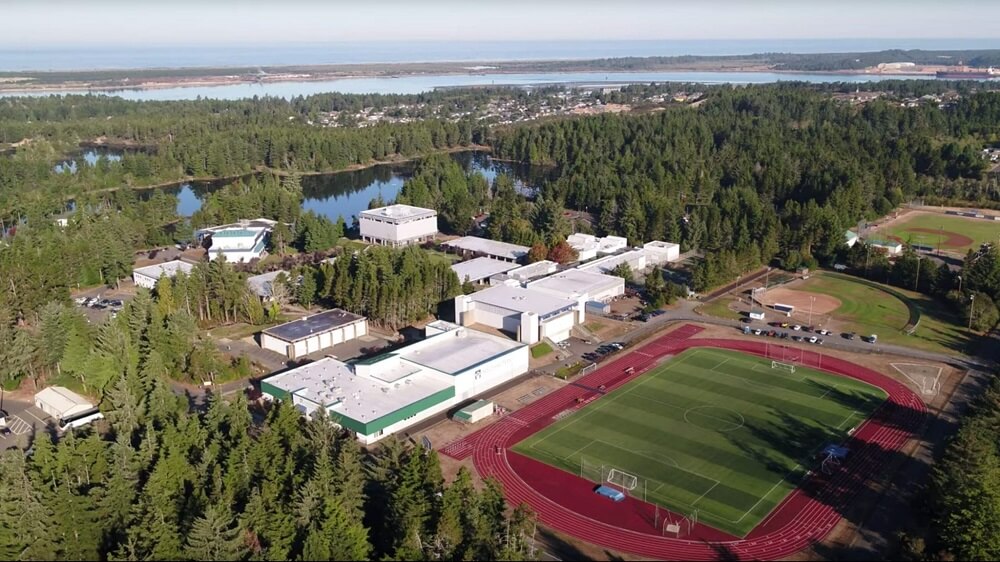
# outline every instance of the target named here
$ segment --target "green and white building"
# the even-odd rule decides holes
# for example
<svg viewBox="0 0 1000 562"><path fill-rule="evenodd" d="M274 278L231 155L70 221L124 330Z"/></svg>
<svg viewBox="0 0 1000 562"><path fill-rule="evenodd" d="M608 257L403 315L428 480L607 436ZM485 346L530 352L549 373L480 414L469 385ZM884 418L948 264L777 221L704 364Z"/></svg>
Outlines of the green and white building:
<svg viewBox="0 0 1000 562"><path fill-rule="evenodd" d="M347 363L328 357L262 380L261 389L266 398L291 400L304 415L311 415L322 408L339 425L353 432L363 444L370 444L488 391L527 372L529 359L528 346L505 338L454 325L445 325L444 331L429 329L427 338L402 349L366 360Z"/></svg>

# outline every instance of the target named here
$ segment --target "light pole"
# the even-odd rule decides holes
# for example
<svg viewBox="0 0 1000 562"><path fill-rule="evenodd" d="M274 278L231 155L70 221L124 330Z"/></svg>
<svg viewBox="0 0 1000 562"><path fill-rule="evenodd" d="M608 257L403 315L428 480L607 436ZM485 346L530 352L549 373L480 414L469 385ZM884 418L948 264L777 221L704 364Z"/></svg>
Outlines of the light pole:
<svg viewBox="0 0 1000 562"><path fill-rule="evenodd" d="M811 329L812 325L811 319L813 311L813 305L815 301L816 297L814 296L810 296L810 307L808 321L808 325Z"/></svg>
<svg viewBox="0 0 1000 562"><path fill-rule="evenodd" d="M942 233L943 227L939 225L939 233L937 249L937 254L940 255L940 247L943 235Z"/></svg>
<svg viewBox="0 0 1000 562"><path fill-rule="evenodd" d="M961 295L962 280L962 276L960 275L959 275L957 276L956 276L958 280L958 290Z"/></svg>
<svg viewBox="0 0 1000 562"><path fill-rule="evenodd" d="M917 255L917 265L915 281L914 286L914 291L918 291L919 275L920 270L921 256Z"/></svg>
<svg viewBox="0 0 1000 562"><path fill-rule="evenodd" d="M973 295L970 295L970 306L969 321L969 325L968 329L971 330L971 326L974 312L974 302L975 294L971 294Z"/></svg>

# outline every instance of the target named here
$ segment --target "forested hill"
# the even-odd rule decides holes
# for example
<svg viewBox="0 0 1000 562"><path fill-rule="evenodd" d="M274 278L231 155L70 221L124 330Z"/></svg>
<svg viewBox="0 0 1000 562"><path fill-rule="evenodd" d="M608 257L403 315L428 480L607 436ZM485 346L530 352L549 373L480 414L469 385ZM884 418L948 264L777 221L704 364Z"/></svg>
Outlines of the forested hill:
<svg viewBox="0 0 1000 562"><path fill-rule="evenodd" d="M701 284L708 286L779 256L790 266L802 259L828 260L841 246L845 230L865 218L873 218L914 197L956 198L996 205L996 193L982 177L986 165L979 153L984 143L1000 139L1000 93L972 94L946 110L930 104L908 109L887 101L876 101L860 108L840 103L798 84L714 89L698 111L683 106L645 115L606 115L497 130L491 140L498 157L561 167L561 177L546 187L544 196L564 201L567 207L596 213L599 232L626 235L633 243L654 239L681 240L687 248L700 248L708 253L711 270Z"/></svg>

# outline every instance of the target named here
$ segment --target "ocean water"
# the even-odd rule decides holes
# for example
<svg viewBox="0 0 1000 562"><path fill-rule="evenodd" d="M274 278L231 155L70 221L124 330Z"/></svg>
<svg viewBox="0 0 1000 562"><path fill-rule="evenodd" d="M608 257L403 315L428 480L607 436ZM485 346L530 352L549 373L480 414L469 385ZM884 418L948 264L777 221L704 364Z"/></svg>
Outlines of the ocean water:
<svg viewBox="0 0 1000 562"><path fill-rule="evenodd" d="M889 49L985 49L999 47L996 39L793 39L610 41L409 41L302 43L270 44L123 46L52 46L40 48L22 48L0 47L0 71L49 70L53 71L184 67L298 65L415 62L581 59L634 56L726 55L778 52L807 53L873 51Z"/></svg>
<svg viewBox="0 0 1000 562"><path fill-rule="evenodd" d="M145 101L161 101L188 100L197 98L238 99L268 96L286 98L332 92L355 94L416 94L444 87L495 85L520 86L536 86L560 84L607 86L635 83L671 82L709 84L758 84L785 81L798 81L820 83L835 82L858 83L883 80L913 78L900 75L849 75L759 72L577 72L571 73L467 74L401 76L397 78L383 77L349 78L324 81L299 81L256 83L243 83L215 86L190 86L153 89L105 90L90 92L83 90L62 90L54 92L0 93L0 96L44 96L60 94L84 94L91 93L118 96L128 100Z"/></svg>

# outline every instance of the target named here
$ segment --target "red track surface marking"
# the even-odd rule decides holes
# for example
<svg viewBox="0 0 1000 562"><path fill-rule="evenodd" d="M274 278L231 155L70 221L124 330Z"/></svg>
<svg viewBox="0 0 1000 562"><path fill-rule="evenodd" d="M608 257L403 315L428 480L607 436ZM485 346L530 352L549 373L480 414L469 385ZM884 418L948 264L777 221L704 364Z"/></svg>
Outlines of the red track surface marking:
<svg viewBox="0 0 1000 562"><path fill-rule="evenodd" d="M839 510L846 506L891 454L901 448L921 423L926 410L922 401L903 384L874 371L849 362L801 349L801 364L873 384L888 392L889 398L854 433L847 444L853 452L846 463L832 477L816 473L797 488L743 540L703 525L697 526L692 534L680 539L661 536L652 525L654 506L631 498L618 504L601 500L590 493L593 484L574 475L511 452L507 448L554 422L553 416L565 410L583 407L602 395L580 387L605 387L609 392L650 369L661 356L676 354L693 347L717 347L766 356L781 351L781 347L761 342L719 339L687 339L703 330L695 325L686 325L633 352L556 391L497 422L445 447L442 452L458 459L472 455L480 476L496 478L503 484L507 498L513 504L527 503L547 526L603 547L657 559L711 560L729 556L744 559L775 559L790 555L825 537L840 519ZM627 367L634 367L634 373L624 374Z"/></svg>

